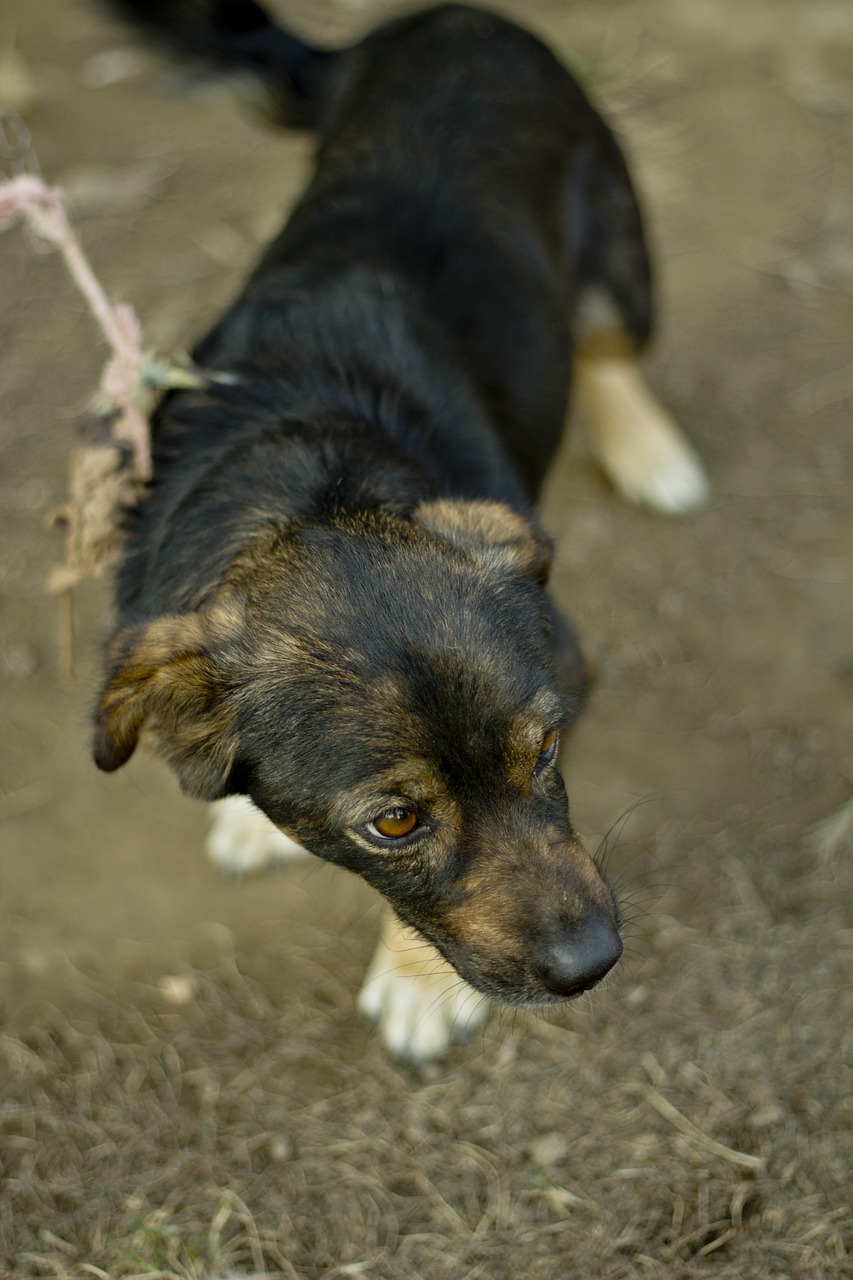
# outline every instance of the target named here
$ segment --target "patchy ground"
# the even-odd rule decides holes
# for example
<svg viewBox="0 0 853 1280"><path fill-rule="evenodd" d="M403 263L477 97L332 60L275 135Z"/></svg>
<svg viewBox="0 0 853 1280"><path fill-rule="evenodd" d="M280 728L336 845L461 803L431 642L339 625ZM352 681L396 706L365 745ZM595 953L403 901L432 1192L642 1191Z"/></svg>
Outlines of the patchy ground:
<svg viewBox="0 0 853 1280"><path fill-rule="evenodd" d="M578 432L547 493L547 520L559 540L558 595L601 655L603 678L569 761L575 822L593 845L612 826L610 861L632 917L629 956L601 994L553 1022L497 1015L477 1043L419 1077L387 1060L352 1008L378 919L370 892L321 866L262 881L225 884L201 856L204 817L157 764L141 758L116 777L99 776L89 759L87 717L108 615L107 588L91 585L77 596L77 681L61 679L58 610L42 583L62 549L44 518L62 500L70 427L96 381L103 351L57 260L34 254L20 231L0 238L0 665L2 669L2 996L5 1020L0 1207L0 1269L13 1276L206 1276L231 1269L315 1280L358 1275L374 1280L613 1280L620 1277L838 1280L852 1274L853 989L850 845L816 852L808 829L849 799L853 785L853 598L850 415L853 392L853 12L847 0L575 0L504 3L573 59L630 144L659 256L663 320L650 375L695 438L715 481L711 505L693 519L672 522L625 508L596 475ZM171 74L83 4L13 0L0 13L1 74L28 120L45 174L72 192L80 233L109 292L134 303L159 348L188 345L232 293L303 180L311 149L304 139L262 131L218 97L175 94ZM385 5L305 0L283 8L311 35L333 39L362 28Z"/></svg>

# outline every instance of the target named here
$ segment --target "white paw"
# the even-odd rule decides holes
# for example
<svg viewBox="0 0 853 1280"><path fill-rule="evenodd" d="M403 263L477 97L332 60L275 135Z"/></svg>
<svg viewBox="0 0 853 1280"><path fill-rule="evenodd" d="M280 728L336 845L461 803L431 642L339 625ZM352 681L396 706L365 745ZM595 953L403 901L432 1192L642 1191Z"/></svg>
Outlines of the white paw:
<svg viewBox="0 0 853 1280"><path fill-rule="evenodd" d="M661 420L654 431L644 424L644 434L629 447L623 447L617 456L602 457L602 465L614 485L629 501L650 507L665 514L680 514L696 509L706 502L709 492L709 485L700 460L684 437L675 428L665 429L669 424Z"/></svg>
<svg viewBox="0 0 853 1280"><path fill-rule="evenodd" d="M378 1027L383 1044L394 1057L419 1065L442 1056L451 1045L467 1043L488 1016L489 1000L464 982L434 949L420 941L413 944L418 958L393 950L382 940L373 958L358 998L359 1011Z"/></svg>
<svg viewBox="0 0 853 1280"><path fill-rule="evenodd" d="M580 398L591 430L593 447L602 468L617 490L630 501L669 514L685 513L702 505L709 495L709 484L699 457L673 418L648 390L634 361L626 358L581 359L578 366Z"/></svg>
<svg viewBox="0 0 853 1280"><path fill-rule="evenodd" d="M232 796L210 805L210 825L206 840L206 851L212 861L231 875L240 875L273 868L291 860L311 856L309 852L279 829L245 796Z"/></svg>
<svg viewBox="0 0 853 1280"><path fill-rule="evenodd" d="M620 493L631 502L675 517L701 506L708 498L708 484L701 463L688 448L659 448L655 457L649 457L648 441L640 457L622 459L619 466L613 465L606 467L607 474Z"/></svg>

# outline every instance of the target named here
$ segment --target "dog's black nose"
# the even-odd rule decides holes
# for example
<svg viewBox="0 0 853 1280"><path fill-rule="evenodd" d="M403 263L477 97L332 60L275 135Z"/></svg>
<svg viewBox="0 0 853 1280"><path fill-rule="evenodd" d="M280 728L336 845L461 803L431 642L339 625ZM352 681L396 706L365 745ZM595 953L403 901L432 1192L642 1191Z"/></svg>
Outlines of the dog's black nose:
<svg viewBox="0 0 853 1280"><path fill-rule="evenodd" d="M596 985L620 958L623 948L622 941L614 925L602 917L594 917L577 928L567 929L543 942L537 956L537 971L546 989L552 994L567 997L578 995Z"/></svg>

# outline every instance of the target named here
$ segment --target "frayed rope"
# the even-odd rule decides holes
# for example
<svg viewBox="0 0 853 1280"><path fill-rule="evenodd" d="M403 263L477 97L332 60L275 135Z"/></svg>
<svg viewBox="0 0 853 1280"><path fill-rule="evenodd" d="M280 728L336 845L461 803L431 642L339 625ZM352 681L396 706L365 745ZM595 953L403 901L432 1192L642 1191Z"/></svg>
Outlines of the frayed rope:
<svg viewBox="0 0 853 1280"><path fill-rule="evenodd" d="M140 323L129 305L110 303L72 230L62 190L46 184L39 176L26 171L6 180L0 175L0 232L23 220L38 237L58 249L112 352L100 379L89 415L78 425L82 443L72 450L69 465L69 500L51 516L51 523L65 527L65 562L50 572L47 589L67 596L65 651L65 667L71 667L70 592L87 577L100 575L114 564L122 546L123 513L141 499L151 478L151 450L149 416L158 394L168 389L205 387L212 382L232 382L231 376L199 370L188 362L163 360L144 350ZM20 122L6 116L0 120L0 130L9 132L12 121L17 137L26 133Z"/></svg>

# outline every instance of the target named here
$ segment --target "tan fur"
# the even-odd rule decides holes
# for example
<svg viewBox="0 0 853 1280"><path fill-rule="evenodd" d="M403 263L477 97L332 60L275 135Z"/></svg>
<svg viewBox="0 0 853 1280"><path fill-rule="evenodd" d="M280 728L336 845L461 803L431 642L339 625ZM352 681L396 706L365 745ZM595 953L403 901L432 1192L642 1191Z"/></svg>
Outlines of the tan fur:
<svg viewBox="0 0 853 1280"><path fill-rule="evenodd" d="M442 833L436 838L440 844L457 842L459 836L462 816L457 804L448 793L446 783L438 769L423 757L412 755L399 757L388 772L371 777L364 785L341 795L333 815L342 826L354 827L390 806L395 798L405 799L430 812ZM417 721L412 721L411 730L403 711L399 715L399 738L401 746L409 742L417 735L419 728Z"/></svg>
<svg viewBox="0 0 853 1280"><path fill-rule="evenodd" d="M379 940L387 964L391 965L398 974L438 980L447 979L457 984L459 976L430 943L400 921L393 911L385 910Z"/></svg>
<svg viewBox="0 0 853 1280"><path fill-rule="evenodd" d="M622 328L612 327L592 330L585 335L576 352L576 359L585 361L592 360L616 359L635 360L637 355L636 346L633 340Z"/></svg>
<svg viewBox="0 0 853 1280"><path fill-rule="evenodd" d="M707 497L708 485L701 462L677 423L648 390L634 356L605 341L605 334L589 340L576 362L578 398L590 431L592 445L600 465L615 487L629 500L672 515L700 506Z"/></svg>
<svg viewBox="0 0 853 1280"><path fill-rule="evenodd" d="M393 1053L416 1063L427 1061L442 1054L452 1042L467 1040L487 1016L489 1001L465 983L433 947L401 923L391 911L386 910L380 938L359 996L359 1008L368 1019L381 1024L384 1042Z"/></svg>
<svg viewBox="0 0 853 1280"><path fill-rule="evenodd" d="M415 514L421 525L463 551L478 557L485 567L514 569L544 582L550 569L551 549L549 541L536 532L526 520L504 504L487 500L467 501L442 499L420 505Z"/></svg>
<svg viewBox="0 0 853 1280"><path fill-rule="evenodd" d="M555 911L569 919L582 913L591 900L610 912L608 893L592 858L576 836L567 843L556 829L537 832L535 858L527 860L523 876L519 874L519 845L515 842L499 843L496 838L460 883L462 902L447 914L445 926L449 934L481 953L503 963L509 958L520 959L525 953L531 929L538 921L528 916L525 899L536 904L537 910L544 903L551 903Z"/></svg>
<svg viewBox="0 0 853 1280"><path fill-rule="evenodd" d="M242 611L234 599L227 599L202 612L165 616L138 627L126 628L115 637L109 652L110 675L96 710L95 757L101 769L115 770L131 756L141 736L151 748L171 762L188 793L203 799L217 799L227 778L237 748L233 712L221 697L230 684L227 670L218 658L225 640L232 638L242 624Z"/></svg>
<svg viewBox="0 0 853 1280"><path fill-rule="evenodd" d="M537 696L526 715L518 717L510 729L507 738L508 779L517 789L529 794L533 784L533 772L541 755L543 741L559 717L561 708L549 693L543 691Z"/></svg>

